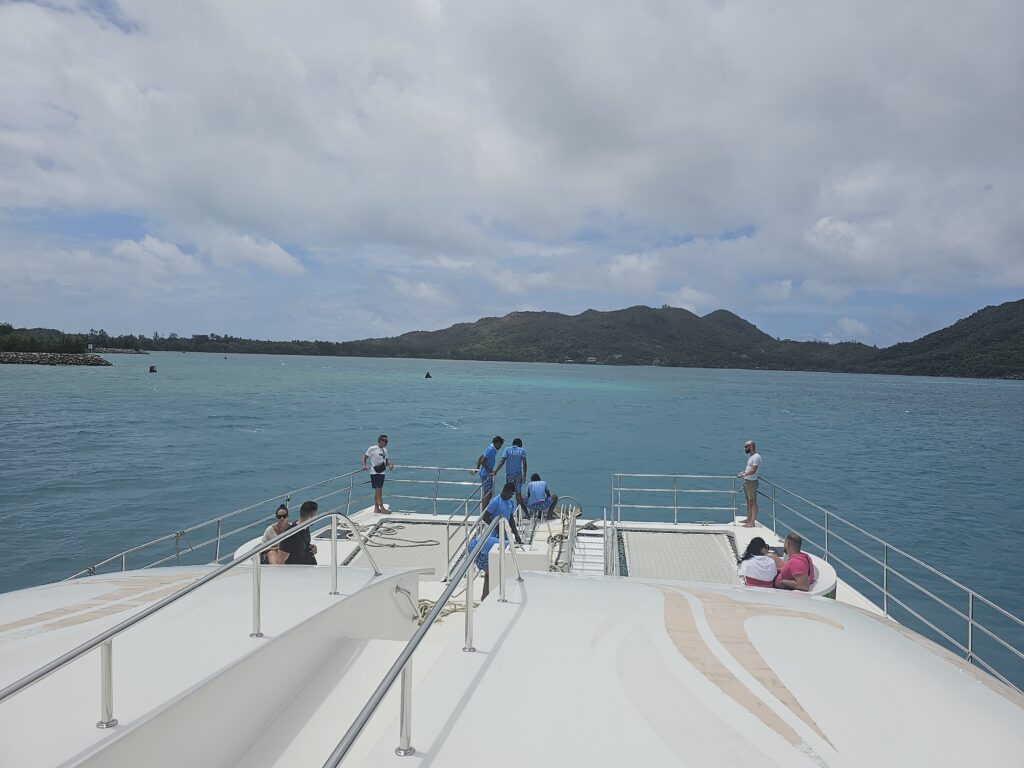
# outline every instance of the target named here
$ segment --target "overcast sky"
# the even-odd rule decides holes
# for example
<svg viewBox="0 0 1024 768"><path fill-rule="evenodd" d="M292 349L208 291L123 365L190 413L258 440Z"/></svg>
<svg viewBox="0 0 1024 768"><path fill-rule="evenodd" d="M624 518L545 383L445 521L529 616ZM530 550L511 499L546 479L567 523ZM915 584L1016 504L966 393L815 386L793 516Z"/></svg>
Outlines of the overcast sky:
<svg viewBox="0 0 1024 768"><path fill-rule="evenodd" d="M391 335L532 308L564 312L668 304L703 314L726 307L778 337L858 340L880 345L916 338L985 306L1024 297L1024 4L1016 0L651 0L644 2L501 0L323 2L42 0L0 4L0 320L20 325L132 332L224 333L263 338L347 339Z"/></svg>

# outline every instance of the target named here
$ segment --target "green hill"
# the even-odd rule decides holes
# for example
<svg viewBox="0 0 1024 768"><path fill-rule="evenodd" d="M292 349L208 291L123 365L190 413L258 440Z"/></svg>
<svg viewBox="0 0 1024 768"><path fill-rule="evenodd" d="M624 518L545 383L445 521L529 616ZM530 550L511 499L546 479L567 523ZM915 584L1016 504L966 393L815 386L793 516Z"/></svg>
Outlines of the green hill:
<svg viewBox="0 0 1024 768"><path fill-rule="evenodd" d="M1024 378L1024 300L984 308L946 328L911 342L901 343L879 351L866 366L866 371L881 373L912 373L922 375L943 376L948 375L987 378Z"/></svg>
<svg viewBox="0 0 1024 768"><path fill-rule="evenodd" d="M588 310L574 317L550 312L516 312L500 318L491 317L433 332L414 332L395 337L341 343L341 355L373 356L616 364L799 370L945 376L1024 378L1024 300L984 309L950 327L916 340L881 349L850 341L834 344L773 339L752 324L723 309L701 317L681 308L639 306L608 312Z"/></svg>
<svg viewBox="0 0 1024 768"><path fill-rule="evenodd" d="M851 341L835 344L774 339L749 322L723 309L701 316L680 308L638 306L607 312L589 310L573 316L552 312L514 312L503 317L490 317L432 332L414 331L396 337L345 342L309 341L264 341L212 334L191 336L109 336L102 330L81 334L67 334L49 329L18 329L0 323L0 351L81 351L89 343L99 347L150 350L517 361L821 371L995 378L1024 378L1024 299L981 310L947 328L914 341L880 349Z"/></svg>

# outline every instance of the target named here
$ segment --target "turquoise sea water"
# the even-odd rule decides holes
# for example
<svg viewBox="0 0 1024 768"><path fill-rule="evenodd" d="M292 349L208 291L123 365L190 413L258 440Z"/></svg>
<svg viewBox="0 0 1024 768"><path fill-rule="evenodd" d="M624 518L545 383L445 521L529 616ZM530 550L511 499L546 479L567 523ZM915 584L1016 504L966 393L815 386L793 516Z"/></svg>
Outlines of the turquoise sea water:
<svg viewBox="0 0 1024 768"><path fill-rule="evenodd" d="M609 473L639 471L730 474L744 468L743 441L754 437L765 460L764 474L945 570L1018 615L1024 614L1019 530L1024 496L1024 382L780 372L431 361L159 353L146 356L113 356L111 368L0 366L0 514L2 521L0 591L53 581L122 549L283 491L358 467L362 452L381 431L389 433L395 463L471 466L493 434L523 437L530 461L558 493L572 493L596 516L609 504Z"/></svg>

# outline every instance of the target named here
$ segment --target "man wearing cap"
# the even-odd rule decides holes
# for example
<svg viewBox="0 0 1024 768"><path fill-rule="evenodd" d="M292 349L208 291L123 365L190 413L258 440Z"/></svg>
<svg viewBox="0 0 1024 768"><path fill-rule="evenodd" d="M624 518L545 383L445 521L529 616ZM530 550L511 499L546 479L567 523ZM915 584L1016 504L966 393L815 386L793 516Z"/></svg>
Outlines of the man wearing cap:
<svg viewBox="0 0 1024 768"><path fill-rule="evenodd" d="M757 495L759 482L757 477L757 473L762 463L762 459L756 448L754 440L748 440L744 446L744 450L748 457L745 470L736 474L743 479L743 488L747 509L747 516L742 526L749 528L755 527L755 520L758 512Z"/></svg>

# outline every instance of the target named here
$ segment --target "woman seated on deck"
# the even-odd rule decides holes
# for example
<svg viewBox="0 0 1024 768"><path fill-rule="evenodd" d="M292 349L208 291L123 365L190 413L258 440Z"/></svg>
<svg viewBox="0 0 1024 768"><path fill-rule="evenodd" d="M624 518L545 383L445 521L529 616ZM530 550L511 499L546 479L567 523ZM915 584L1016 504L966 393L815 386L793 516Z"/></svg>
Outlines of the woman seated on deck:
<svg viewBox="0 0 1024 768"><path fill-rule="evenodd" d="M738 575L743 578L746 586L750 586L772 588L778 571L778 566L775 560L769 556L769 548L764 539L760 537L754 537L749 543L743 555L738 562Z"/></svg>
<svg viewBox="0 0 1024 768"><path fill-rule="evenodd" d="M262 538L262 545L283 533L289 528L289 512L288 508L285 504L281 504L277 509L275 515L276 519L275 523L267 527ZM266 564L285 564L288 558L288 554L276 547L261 554L261 563Z"/></svg>

